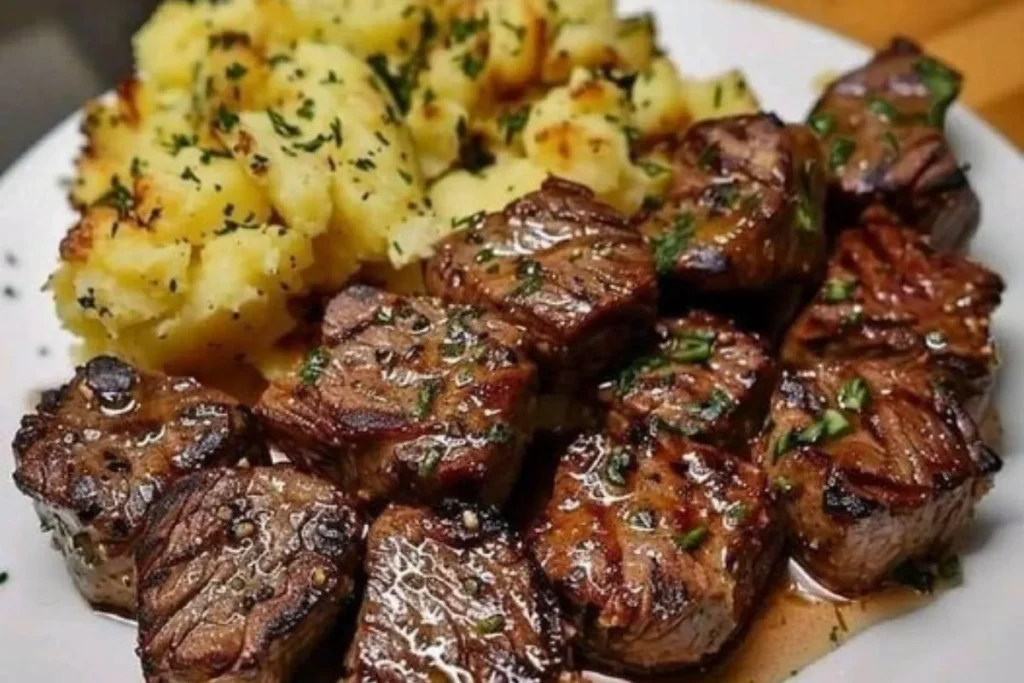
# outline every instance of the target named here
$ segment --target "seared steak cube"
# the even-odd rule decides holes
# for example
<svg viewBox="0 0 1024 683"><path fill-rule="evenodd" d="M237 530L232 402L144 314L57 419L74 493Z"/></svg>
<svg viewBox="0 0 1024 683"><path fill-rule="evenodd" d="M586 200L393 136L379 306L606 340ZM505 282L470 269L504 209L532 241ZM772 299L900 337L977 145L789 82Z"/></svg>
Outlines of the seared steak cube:
<svg viewBox="0 0 1024 683"><path fill-rule="evenodd" d="M192 379L142 373L116 358L97 357L78 369L70 384L44 394L36 413L25 416L13 444L16 466L14 480L19 489L33 499L45 529L49 529L81 594L97 609L131 617L135 611L135 576L132 556L145 513L165 488L180 477L205 466L232 465L245 458L257 463L268 456L251 412L223 393L204 388Z"/></svg>
<svg viewBox="0 0 1024 683"><path fill-rule="evenodd" d="M553 495L528 536L534 555L562 598L579 631L579 645L589 657L612 667L644 672L663 671L699 664L720 651L750 615L780 553L782 537L766 478L758 468L710 447L680 440L663 440L644 447L618 443L601 434L582 435L562 457L555 478Z"/></svg>
<svg viewBox="0 0 1024 683"><path fill-rule="evenodd" d="M843 233L829 265L827 281L789 331L783 348L783 359L793 366L805 366L821 359L859 359L863 358L922 359L943 380L949 382L976 417L980 417L999 360L990 333L990 317L1000 301L1004 286L1002 278L980 265L952 253L937 253L922 236L909 229L883 225L872 225Z"/></svg>
<svg viewBox="0 0 1024 683"><path fill-rule="evenodd" d="M617 433L637 429L690 438L745 455L749 439L759 432L776 377L776 366L761 338L741 331L729 321L702 311L694 311L684 318L662 320L656 326L659 342L657 350L636 360L619 372L615 379L602 385L599 397L609 409L609 427Z"/></svg>
<svg viewBox="0 0 1024 683"><path fill-rule="evenodd" d="M820 149L809 129L802 126L787 126L773 116L763 114L732 117L703 122L690 128L672 150L672 181L662 206L641 217L639 228L652 248L657 269L690 294L755 292L793 282L814 282L824 264L825 236L822 227L825 181Z"/></svg>
<svg viewBox="0 0 1024 683"><path fill-rule="evenodd" d="M964 245L975 231L980 219L980 204L944 135L946 109L959 95L962 79L960 74L938 60L923 53L915 43L898 37L864 66L845 75L830 85L811 113L808 122L824 141L829 170L834 213L846 226L879 214L895 214L900 220L927 233L938 248L951 249Z"/></svg>
<svg viewBox="0 0 1024 683"><path fill-rule="evenodd" d="M595 377L638 339L649 333L654 321L657 296L656 279L651 257L638 235L615 210L597 201L587 188L561 179L548 179L541 189L510 204L500 213L477 216L470 226L441 243L427 267L426 280L429 292L456 301L491 308L529 331L535 354L549 383L556 388L568 388Z"/></svg>
<svg viewBox="0 0 1024 683"><path fill-rule="evenodd" d="M499 504L505 499L520 469L536 374L535 366L526 358L523 332L492 313L464 306L450 306L435 298L399 296L364 286L353 286L336 296L326 308L321 345L309 351L300 367L268 387L257 408L276 440L294 461L375 503L391 500L437 500L448 494L460 494Z"/></svg>
<svg viewBox="0 0 1024 683"><path fill-rule="evenodd" d="M318 640L332 629L336 617L353 591L365 525L348 498L327 482L285 466L245 469L211 469L180 480L152 509L136 555L139 580L139 653L146 680L152 683L181 683L197 681L278 683L287 680Z"/></svg>
<svg viewBox="0 0 1024 683"><path fill-rule="evenodd" d="M347 655L347 681L351 683L435 681L551 682L577 679L569 673L567 637L556 598L535 568L521 541L512 535L494 511L451 500L431 509L392 505L370 527L366 560L367 586L353 643Z"/></svg>
<svg viewBox="0 0 1024 683"><path fill-rule="evenodd" d="M799 371L786 371L771 404L771 425L755 453L756 461L768 471L784 499L796 547L796 557L814 576L836 592L854 594L877 587L891 572L905 561L943 550L970 518L976 501L990 488L993 474L1000 468L1001 460L982 442L972 421L953 394L936 385L920 365L877 361L824 363Z"/></svg>

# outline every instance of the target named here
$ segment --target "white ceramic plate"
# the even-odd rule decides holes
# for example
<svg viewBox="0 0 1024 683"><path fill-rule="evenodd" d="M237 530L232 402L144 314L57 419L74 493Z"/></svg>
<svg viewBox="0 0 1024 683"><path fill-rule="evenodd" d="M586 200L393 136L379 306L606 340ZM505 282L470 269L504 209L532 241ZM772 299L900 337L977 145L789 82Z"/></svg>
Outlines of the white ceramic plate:
<svg viewBox="0 0 1024 683"><path fill-rule="evenodd" d="M10 578L0 589L0 679L12 681L74 681L78 683L135 681L141 678L134 652L134 628L92 614L73 588L60 559L40 532L32 507L11 484L12 459L8 447L21 415L34 404L37 391L64 382L70 374L69 337L60 330L49 297L39 291L55 262L58 242L73 219L58 181L67 176L80 141L75 116L45 138L0 181L0 383L0 567ZM971 178L983 201L984 219L972 253L1007 277L1008 291L995 323L1004 361L997 398L1004 418L1006 467L994 491L982 504L964 555L966 583L924 609L872 628L799 675L801 683L849 681L960 681L997 682L1022 680L1019 645L1024 639L1024 433L1011 392L1024 390L1024 293L1016 270L1024 260L1024 239L1019 231L1024 211L1024 162L1019 152L971 113L954 109L949 126L961 160L971 163ZM815 80L823 71L845 69L864 61L868 52L825 31L755 7L723 0L663 0L653 4L658 15L662 42L686 73L707 74L736 65L745 69L766 107L789 119L802 119L815 96ZM623 10L637 10L642 3L624 1Z"/></svg>

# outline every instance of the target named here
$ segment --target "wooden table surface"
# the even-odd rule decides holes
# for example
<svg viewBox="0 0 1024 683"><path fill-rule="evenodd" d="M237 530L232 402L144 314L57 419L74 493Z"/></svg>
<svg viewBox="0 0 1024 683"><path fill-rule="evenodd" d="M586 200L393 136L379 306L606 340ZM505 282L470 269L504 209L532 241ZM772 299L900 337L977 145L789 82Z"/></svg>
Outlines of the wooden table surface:
<svg viewBox="0 0 1024 683"><path fill-rule="evenodd" d="M967 76L962 101L1001 131L1020 148L1024 150L1024 0L753 0L805 18L873 46L880 46L896 33L909 36L963 72Z"/></svg>

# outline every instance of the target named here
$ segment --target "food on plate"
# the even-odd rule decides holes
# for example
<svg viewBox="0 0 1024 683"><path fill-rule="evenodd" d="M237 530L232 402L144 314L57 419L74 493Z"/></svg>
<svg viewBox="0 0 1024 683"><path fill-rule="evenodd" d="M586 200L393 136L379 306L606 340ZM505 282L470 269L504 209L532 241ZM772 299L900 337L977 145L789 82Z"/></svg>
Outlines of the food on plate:
<svg viewBox="0 0 1024 683"><path fill-rule="evenodd" d="M593 378L652 330L656 312L657 286L651 254L619 212L596 200L587 188L561 179L550 179L540 189L512 203L501 212L469 217L467 229L446 239L426 266L428 291L455 301L487 307L526 329L547 385L561 388L574 386Z"/></svg>
<svg viewBox="0 0 1024 683"><path fill-rule="evenodd" d="M980 421L999 362L990 328L991 316L1000 302L1004 286L1002 278L985 267L957 254L938 252L913 229L877 224L842 233L829 264L826 282L789 331L782 350L782 359L791 365L806 366L819 359L850 360L869 358L921 360L964 399L975 419Z"/></svg>
<svg viewBox="0 0 1024 683"><path fill-rule="evenodd" d="M203 467L234 464L243 459L259 463L267 457L256 422L249 410L224 394L201 387L191 378L159 376L141 372L112 357L97 357L78 369L72 381L59 389L44 393L36 413L25 416L13 444L15 463L14 481L20 490L32 499L45 529L52 531L54 543L64 556L69 571L80 592L97 609L127 616L134 616L136 603L133 555L148 510L165 489L182 476Z"/></svg>
<svg viewBox="0 0 1024 683"><path fill-rule="evenodd" d="M962 78L958 72L929 54L906 38L896 38L867 64L844 75L832 83L810 113L808 122L825 144L833 199L832 220L842 227L881 214L884 220L893 216L931 236L933 243L944 250L964 247L980 222L980 203L968 183L965 172L948 143L944 130L947 110L960 94Z"/></svg>
<svg viewBox="0 0 1024 683"><path fill-rule="evenodd" d="M728 320L703 311L693 311L685 317L660 320L656 327L658 348L627 363L612 379L601 386L599 398L609 409L609 428L621 434L635 429L655 435L660 434L686 437L746 456L749 439L758 434L777 376L776 364L765 343L758 335L743 332Z"/></svg>
<svg viewBox="0 0 1024 683"><path fill-rule="evenodd" d="M766 477L758 468L711 447L681 440L665 440L639 445L617 442L603 434L586 434L573 443L560 459L551 498L527 537L543 571L557 589L578 632L578 644L587 656L612 668L644 672L665 671L698 664L718 653L745 623L780 554L783 535Z"/></svg>
<svg viewBox="0 0 1024 683"><path fill-rule="evenodd" d="M643 148L710 111L731 111L755 101L741 74L705 81L687 79L655 48L656 28L651 16L619 17L611 0L518 0L442 1L311 3L292 0L165 1L135 39L137 71L115 94L88 104L83 125L86 142L77 164L71 199L81 218L65 239L50 285L61 321L81 340L80 356L111 352L143 367L209 376L231 366L266 367L280 342L302 322L294 311L306 298L336 291L368 269L401 268L430 254L433 244L460 226L457 218L501 206L538 186L550 172L583 183L621 211L632 212L660 189L638 156Z"/></svg>
<svg viewBox="0 0 1024 683"><path fill-rule="evenodd" d="M975 425L955 395L933 381L920 365L881 360L860 360L852 362L825 362L796 371L785 371L772 403L767 429L756 451L755 461L767 470L782 497L795 544L794 555L820 581L839 594L856 594L875 588L905 562L947 550L954 537L971 518L976 503L989 489L1002 461L981 439Z"/></svg>
<svg viewBox="0 0 1024 683"><path fill-rule="evenodd" d="M484 310L420 296L404 297L357 284L334 297L325 313L319 342L288 375L273 382L256 406L270 433L289 457L367 500L378 503L396 499L436 501L445 496L458 494L498 504L504 501L518 475L527 438L536 374L535 365L526 357L523 331Z"/></svg>
<svg viewBox="0 0 1024 683"><path fill-rule="evenodd" d="M367 585L353 641L347 656L345 682L396 681L509 681L565 683L578 680L572 671L567 631L556 598L534 566L523 545L494 511L449 499L433 509L392 505L370 527L365 565Z"/></svg>
<svg viewBox="0 0 1024 683"><path fill-rule="evenodd" d="M363 522L350 499L326 482L285 465L244 469L212 468L183 478L154 507L136 553L139 582L139 653L145 678L150 683L189 681L286 681L321 637L331 630L344 604L352 596L362 550Z"/></svg>

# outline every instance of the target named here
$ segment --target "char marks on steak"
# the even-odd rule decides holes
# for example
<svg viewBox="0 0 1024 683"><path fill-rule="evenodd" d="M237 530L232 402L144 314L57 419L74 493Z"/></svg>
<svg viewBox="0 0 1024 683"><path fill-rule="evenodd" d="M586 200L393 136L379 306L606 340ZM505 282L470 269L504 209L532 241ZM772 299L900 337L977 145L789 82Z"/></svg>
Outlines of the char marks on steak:
<svg viewBox="0 0 1024 683"><path fill-rule="evenodd" d="M554 493L528 535L531 548L542 569L559 592L578 630L578 643L587 656L612 668L646 672L664 671L700 664L721 651L749 617L780 553L783 535L765 477L758 468L713 448L680 440L662 440L641 446L615 442L603 434L583 435L564 453L555 476Z"/></svg>
<svg viewBox="0 0 1024 683"><path fill-rule="evenodd" d="M822 138L830 168L831 197L830 218L842 227L892 215L929 235L937 248L954 249L964 246L976 230L980 219L980 204L947 141L944 130L947 107L960 95L961 75L904 38L898 38L874 56L868 64L840 77L829 86L810 114L809 123Z"/></svg>
<svg viewBox="0 0 1024 683"><path fill-rule="evenodd" d="M990 488L993 474L1001 467L1001 460L981 441L974 423L954 394L933 381L921 364L863 359L853 363L827 362L797 371L786 371L771 404L770 425L756 449L755 460L767 470L783 498L795 544L795 555L821 582L839 593L854 594L874 589L902 562L945 549L970 518L976 501Z"/></svg>
<svg viewBox="0 0 1024 683"><path fill-rule="evenodd" d="M326 309L320 345L308 352L303 363L267 389L256 408L274 438L294 461L375 504L391 500L432 501L457 494L499 504L505 500L520 470L536 376L535 365L527 358L523 332L492 313L467 306L453 306L429 297L405 297L364 286L352 286L335 297Z"/></svg>
<svg viewBox="0 0 1024 683"><path fill-rule="evenodd" d="M288 679L319 639L330 631L346 600L352 594L359 563L364 524L349 499L326 481L285 466L244 469L210 469L182 479L154 506L136 554L139 582L139 653L148 683L235 682L279 683Z"/></svg>
<svg viewBox="0 0 1024 683"><path fill-rule="evenodd" d="M600 389L599 398L609 409L609 428L620 435L630 429L685 437L716 446L746 457L749 441L760 429L777 375L776 366L760 336L743 332L726 319L701 311L694 311L683 318L662 320L655 326L659 341L657 350L633 361Z"/></svg>
<svg viewBox="0 0 1024 683"><path fill-rule="evenodd" d="M577 681L570 669L567 636L556 599L536 569L523 546L493 511L457 501L445 501L434 509L391 506L373 523L369 533L366 566L368 582L355 637L347 658L347 683L381 682L488 681L499 683Z"/></svg>
<svg viewBox="0 0 1024 683"><path fill-rule="evenodd" d="M72 381L58 390L45 392L35 414L25 415L13 443L16 465L14 480L19 489L34 500L45 529L51 529L78 589L95 608L131 617L135 611L133 551L146 512L163 490L179 477L206 466L231 465L243 459L259 463L268 457L256 421L250 411L225 394L205 388L192 379L144 373L117 359L101 355L78 369Z"/></svg>
<svg viewBox="0 0 1024 683"><path fill-rule="evenodd" d="M540 189L513 202L501 212L478 216L467 229L444 240L427 266L426 281L429 292L455 301L488 307L527 330L546 384L557 389L573 388L593 378L650 332L655 316L657 285L651 255L638 235L614 209L597 201L589 189L562 179L550 178Z"/></svg>

